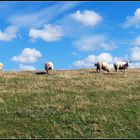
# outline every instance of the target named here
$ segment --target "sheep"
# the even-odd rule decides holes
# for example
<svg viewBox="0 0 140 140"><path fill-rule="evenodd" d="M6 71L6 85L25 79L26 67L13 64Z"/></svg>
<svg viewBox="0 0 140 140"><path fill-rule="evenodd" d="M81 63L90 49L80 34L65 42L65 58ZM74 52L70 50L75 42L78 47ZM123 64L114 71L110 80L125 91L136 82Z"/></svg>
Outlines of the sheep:
<svg viewBox="0 0 140 140"><path fill-rule="evenodd" d="M127 62L129 61L118 61L114 63L114 68L117 73L119 70L124 70L124 74L125 74L125 70L129 67L129 63L131 63L131 61Z"/></svg>
<svg viewBox="0 0 140 140"><path fill-rule="evenodd" d="M0 73L1 77L3 73L3 65L4 67L3 63L0 63Z"/></svg>
<svg viewBox="0 0 140 140"><path fill-rule="evenodd" d="M47 73L49 73L50 70L53 70L53 66L54 67L52 62L46 62L44 66Z"/></svg>
<svg viewBox="0 0 140 140"><path fill-rule="evenodd" d="M108 72L109 74L110 70L109 65L107 62L98 62L93 66L96 66L96 71L100 73L101 69L102 69Z"/></svg>

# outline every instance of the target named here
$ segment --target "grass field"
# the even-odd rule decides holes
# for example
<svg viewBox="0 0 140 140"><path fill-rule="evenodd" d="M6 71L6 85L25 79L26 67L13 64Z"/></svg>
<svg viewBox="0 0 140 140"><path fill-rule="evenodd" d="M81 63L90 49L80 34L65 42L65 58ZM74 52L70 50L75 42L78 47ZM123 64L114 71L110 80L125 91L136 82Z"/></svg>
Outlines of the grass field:
<svg viewBox="0 0 140 140"><path fill-rule="evenodd" d="M76 70L54 71L50 74L36 74L33 72L4 72L3 77L0 77L0 138L139 138L140 136L140 70L136 69L131 69L127 70L126 75L113 73L109 74L104 73L100 74L96 73L94 69L82 69L80 70Z"/></svg>

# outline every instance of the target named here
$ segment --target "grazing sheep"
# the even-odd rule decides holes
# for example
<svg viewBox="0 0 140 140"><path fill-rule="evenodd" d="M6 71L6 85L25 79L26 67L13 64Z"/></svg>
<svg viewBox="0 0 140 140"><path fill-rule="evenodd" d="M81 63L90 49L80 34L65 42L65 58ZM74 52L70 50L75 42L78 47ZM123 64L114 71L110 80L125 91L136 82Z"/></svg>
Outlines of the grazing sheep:
<svg viewBox="0 0 140 140"><path fill-rule="evenodd" d="M0 74L2 77L3 69L3 63L0 63Z"/></svg>
<svg viewBox="0 0 140 140"><path fill-rule="evenodd" d="M114 63L114 68L117 73L119 69L120 70L124 70L124 74L125 74L125 70L129 67L129 63L131 63L131 61L127 62L129 61L118 61Z"/></svg>
<svg viewBox="0 0 140 140"><path fill-rule="evenodd" d="M101 69L102 69L108 72L109 74L110 70L109 65L107 62L98 62L94 65L96 66L96 71L100 73Z"/></svg>
<svg viewBox="0 0 140 140"><path fill-rule="evenodd" d="M51 62L46 62L44 67L45 67L46 72L49 73L50 70L53 70L53 63Z"/></svg>

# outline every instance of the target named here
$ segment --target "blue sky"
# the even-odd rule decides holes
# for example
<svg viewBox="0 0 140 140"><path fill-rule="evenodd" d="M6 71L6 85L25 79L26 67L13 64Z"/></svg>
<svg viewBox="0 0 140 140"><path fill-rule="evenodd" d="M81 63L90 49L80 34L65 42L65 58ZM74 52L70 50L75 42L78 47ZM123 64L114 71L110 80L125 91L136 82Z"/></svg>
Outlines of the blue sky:
<svg viewBox="0 0 140 140"><path fill-rule="evenodd" d="M95 62L100 61L106 61L111 64L118 60L132 60L131 67L140 67L140 2L88 2L84 1L80 2L76 1L74 2L70 1L62 2L61 1L55 2L12 2L0 2L0 60L4 65L4 70L44 70L44 63L51 60L54 64L54 68L58 70L61 69L70 69L89 68L93 68Z"/></svg>

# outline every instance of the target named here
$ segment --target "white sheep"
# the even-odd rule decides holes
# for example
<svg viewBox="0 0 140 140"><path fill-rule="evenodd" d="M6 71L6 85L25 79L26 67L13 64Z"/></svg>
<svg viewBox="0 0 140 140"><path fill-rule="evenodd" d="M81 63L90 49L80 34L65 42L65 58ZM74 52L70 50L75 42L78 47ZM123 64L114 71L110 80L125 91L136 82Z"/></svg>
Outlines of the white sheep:
<svg viewBox="0 0 140 140"><path fill-rule="evenodd" d="M52 62L46 62L44 66L47 73L49 73L50 70L53 70L54 67Z"/></svg>
<svg viewBox="0 0 140 140"><path fill-rule="evenodd" d="M3 63L0 63L0 73L1 77L3 73L3 65L4 67Z"/></svg>
<svg viewBox="0 0 140 140"><path fill-rule="evenodd" d="M125 74L125 70L129 67L129 63L131 63L131 61L127 62L129 61L118 61L114 63L114 68L117 73L119 69L120 70L124 70L124 74Z"/></svg>
<svg viewBox="0 0 140 140"><path fill-rule="evenodd" d="M108 72L109 73L110 72L110 68L108 63L106 62L98 62L94 65L96 66L96 71L100 73L101 69L102 69Z"/></svg>

